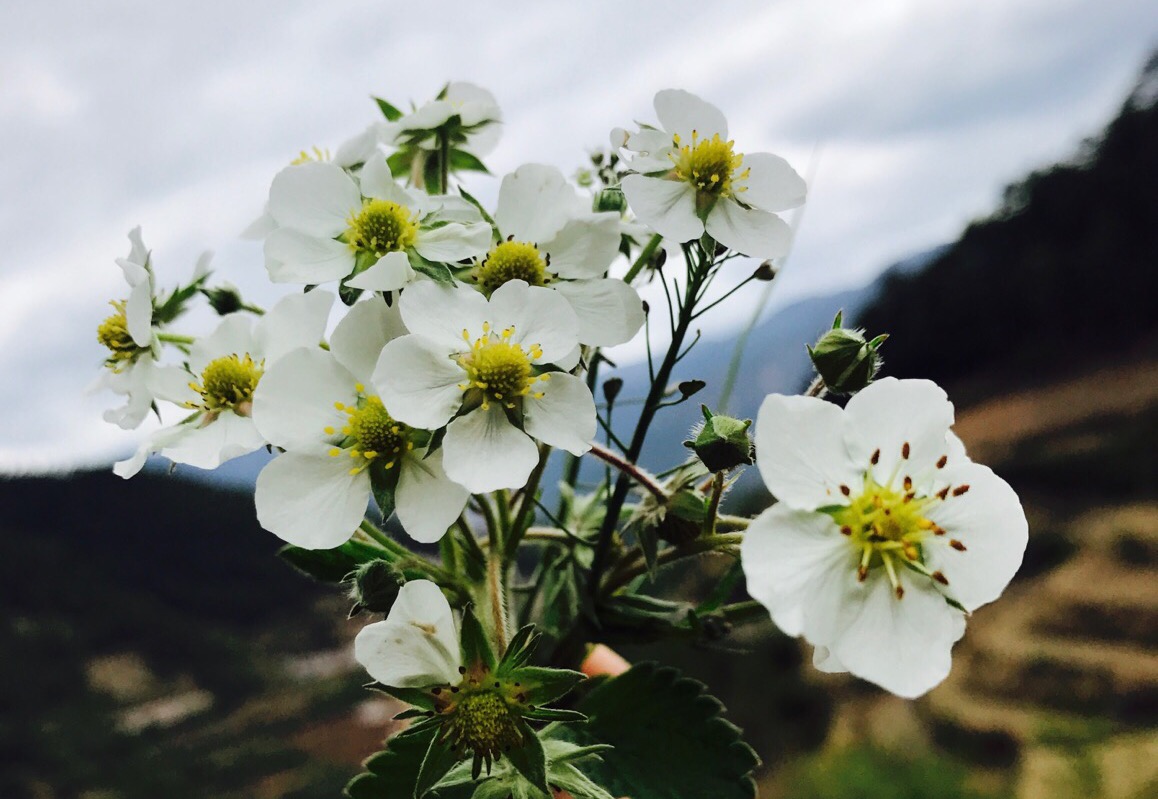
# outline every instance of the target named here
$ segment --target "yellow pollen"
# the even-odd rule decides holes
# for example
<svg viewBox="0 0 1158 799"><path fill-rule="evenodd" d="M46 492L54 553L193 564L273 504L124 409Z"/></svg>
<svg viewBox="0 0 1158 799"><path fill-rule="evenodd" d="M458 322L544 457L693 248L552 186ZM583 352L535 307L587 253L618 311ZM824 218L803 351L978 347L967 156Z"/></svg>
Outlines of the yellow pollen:
<svg viewBox="0 0 1158 799"><path fill-rule="evenodd" d="M673 136L673 143L678 150L670 156L675 164L674 171L675 177L679 180L691 183L699 194L711 199L732 196L747 189L739 184L748 178L749 170L739 171L744 154L734 152L734 141L721 139L718 133L709 138L700 139L694 130L691 143L682 145L678 135Z"/></svg>
<svg viewBox="0 0 1158 799"><path fill-rule="evenodd" d="M459 701L453 711L453 720L450 733L455 748L462 747L476 756L490 760L499 758L502 753L522 744L522 735L518 722L518 716L505 698L498 693L487 690L468 693Z"/></svg>
<svg viewBox="0 0 1158 799"><path fill-rule="evenodd" d="M210 413L232 410L239 415L248 416L252 406L253 394L264 372L264 360L256 363L248 353L243 356L234 354L217 358L209 363L202 372L200 384L190 383L190 387L202 396L201 404L191 403L191 407L198 407Z"/></svg>
<svg viewBox="0 0 1158 799"><path fill-rule="evenodd" d="M474 277L481 291L488 297L499 287L512 280L522 280L533 286L544 286L551 281L551 276L547 269L549 265L549 256L545 257L535 245L530 243L508 240L498 244L491 249L484 260L475 268Z"/></svg>
<svg viewBox="0 0 1158 799"><path fill-rule="evenodd" d="M116 312L109 316L98 326L97 335L98 341L110 351L109 362L119 362L131 360L134 356L144 348L139 347L134 341L128 330L125 306L125 301L110 301Z"/></svg>
<svg viewBox="0 0 1158 799"><path fill-rule="evenodd" d="M359 213L351 216L348 221L349 229L345 235L345 239L351 248L357 251L366 251L381 256L389 252L400 251L410 248L415 244L418 229L417 216L406 207L390 201L375 199L367 201Z"/></svg>
<svg viewBox="0 0 1158 799"><path fill-rule="evenodd" d="M299 152L298 156L291 160L291 165L299 165L311 162L316 162L329 161L331 157L330 152L326 149L315 146L308 151L303 149Z"/></svg>
<svg viewBox="0 0 1158 799"><path fill-rule="evenodd" d="M329 451L330 456L337 457L344 453L360 463L349 471L355 475L377 460L385 460L384 468L389 469L395 465L397 455L412 448L412 442L408 441L409 428L399 423L390 416L378 396L363 396L359 390L359 396L354 404L335 403L335 407L347 413L347 423L341 430L342 440ZM328 436L333 436L335 428L327 425L324 430Z"/></svg>
<svg viewBox="0 0 1158 799"><path fill-rule="evenodd" d="M524 348L511 342L514 332L514 328L506 328L498 337L488 331L472 343L470 351L458 356L458 363L466 372L466 381L458 386L465 392L476 390L481 393L481 406L487 410L491 401L496 401L508 408L515 408L517 399L531 393L531 387L536 381L547 380L547 375L533 375L532 361L542 357L542 350L537 344ZM489 331L489 327L484 325L484 330Z"/></svg>

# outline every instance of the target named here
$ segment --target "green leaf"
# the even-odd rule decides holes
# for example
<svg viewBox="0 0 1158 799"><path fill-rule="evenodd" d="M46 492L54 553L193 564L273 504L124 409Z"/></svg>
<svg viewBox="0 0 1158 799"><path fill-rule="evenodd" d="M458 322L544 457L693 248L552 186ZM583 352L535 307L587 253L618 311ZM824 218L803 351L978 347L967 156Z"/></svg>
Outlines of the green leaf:
<svg viewBox="0 0 1158 799"><path fill-rule="evenodd" d="M440 742L437 734L432 737L414 785L413 794L414 799L422 799L453 767L459 758L446 742Z"/></svg>
<svg viewBox="0 0 1158 799"><path fill-rule="evenodd" d="M326 550L308 550L287 544L278 550L277 555L299 571L322 582L331 583L340 583L360 565L383 556L382 550L358 541L351 540L337 548Z"/></svg>
<svg viewBox="0 0 1158 799"><path fill-rule="evenodd" d="M727 602L739 581L743 576L742 562L737 559L723 576L711 592L696 609L697 614L703 614L715 611Z"/></svg>
<svg viewBox="0 0 1158 799"><path fill-rule="evenodd" d="M517 631L510 641L497 669L498 673L502 674L526 664L533 655L541 636L535 633L535 625L526 625Z"/></svg>
<svg viewBox="0 0 1158 799"><path fill-rule="evenodd" d="M595 783L573 765L567 764L561 764L551 770L551 782L556 786L566 790L572 795L573 799L616 799L612 795Z"/></svg>
<svg viewBox="0 0 1158 799"><path fill-rule="evenodd" d="M453 275L445 264L437 263L427 260L413 250L408 250L407 254L410 265L414 270L423 274L438 282L450 286L454 285Z"/></svg>
<svg viewBox="0 0 1158 799"><path fill-rule="evenodd" d="M508 672L507 679L520 683L527 704L538 706L546 704L563 696L587 677L582 673L570 670L531 666L525 666Z"/></svg>
<svg viewBox="0 0 1158 799"><path fill-rule="evenodd" d="M432 695L424 689L387 686L380 683L373 683L369 687L393 697L408 704L427 711L435 710L436 704Z"/></svg>
<svg viewBox="0 0 1158 799"><path fill-rule="evenodd" d="M408 730L389 739L385 749L376 753L363 762L366 772L353 779L345 788L345 794L353 799L413 799L415 785L426 754L438 731L435 727L416 731Z"/></svg>
<svg viewBox="0 0 1158 799"><path fill-rule="evenodd" d="M510 762L525 779L545 794L550 795L550 789L547 783L547 768L546 757L543 746L536 733L524 722L521 726L525 742L523 746L514 748L506 754Z"/></svg>
<svg viewBox="0 0 1158 799"><path fill-rule="evenodd" d="M706 693L701 683L681 676L676 670L643 663L595 688L576 707L590 718L586 724L560 727L560 735L579 744L604 743L616 747L602 754L601 762L584 765L589 776L615 796L630 796L634 799L684 799L688 797L712 797L716 799L750 799L756 795L752 771L759 761L752 749L742 741L739 729L721 717L722 704Z"/></svg>
<svg viewBox="0 0 1158 799"><path fill-rule="evenodd" d="M491 225L496 242L498 235L497 225L492 217L481 203L480 201L460 186L459 191L462 197L474 206L480 213L484 221Z"/></svg>
<svg viewBox="0 0 1158 799"><path fill-rule="evenodd" d="M581 722L587 719L585 715L576 711L557 708L538 708L525 712L525 717L536 721L549 722L559 722L563 723L572 722Z"/></svg>
<svg viewBox="0 0 1158 799"><path fill-rule="evenodd" d="M451 149L449 161L451 170L456 172L467 171L474 171L489 174L489 171L482 161L474 155L466 151L457 149Z"/></svg>
<svg viewBox="0 0 1158 799"><path fill-rule="evenodd" d="M490 671L494 671L496 664L496 659L494 653L481 624L470 607L466 607L463 612L460 634L460 641L462 660L463 664L469 669L480 662Z"/></svg>
<svg viewBox="0 0 1158 799"><path fill-rule="evenodd" d="M389 121L395 121L399 119L403 116L403 112L398 109L387 101L381 98L375 96L374 99L385 118Z"/></svg>
<svg viewBox="0 0 1158 799"><path fill-rule="evenodd" d="M387 157L386 161L392 176L396 178L409 176L414 156L414 151L400 150Z"/></svg>

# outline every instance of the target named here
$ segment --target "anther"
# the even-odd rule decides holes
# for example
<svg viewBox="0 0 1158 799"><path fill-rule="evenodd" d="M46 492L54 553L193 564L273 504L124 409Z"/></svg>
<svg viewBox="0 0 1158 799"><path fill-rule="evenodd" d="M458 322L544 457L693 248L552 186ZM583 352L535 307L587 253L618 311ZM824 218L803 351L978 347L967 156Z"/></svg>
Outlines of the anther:
<svg viewBox="0 0 1158 799"><path fill-rule="evenodd" d="M936 468L940 469L945 467L947 460L947 455L942 455L936 464Z"/></svg>
<svg viewBox="0 0 1158 799"><path fill-rule="evenodd" d="M851 491L849 487L842 483L839 487L842 494L846 497L850 495Z"/></svg>
<svg viewBox="0 0 1158 799"><path fill-rule="evenodd" d="M950 487L946 486L941 490L936 493L936 495L939 499L944 500L947 498Z"/></svg>
<svg viewBox="0 0 1158 799"><path fill-rule="evenodd" d="M903 480L903 486L905 491L908 492L912 490L913 481L910 476L905 476Z"/></svg>
<svg viewBox="0 0 1158 799"><path fill-rule="evenodd" d="M950 583L942 572L938 570L931 573L930 577L931 576L935 581L944 585L948 585Z"/></svg>
<svg viewBox="0 0 1158 799"><path fill-rule="evenodd" d="M880 455L880 450L878 447L873 453L870 459L870 463L875 466L879 463Z"/></svg>
<svg viewBox="0 0 1158 799"><path fill-rule="evenodd" d="M956 539L951 539L948 544L954 549L958 551L964 552L967 548L963 543Z"/></svg>
<svg viewBox="0 0 1158 799"><path fill-rule="evenodd" d="M846 536L852 536L852 528L847 525L843 525L840 529L841 533Z"/></svg>
<svg viewBox="0 0 1158 799"><path fill-rule="evenodd" d="M967 484L963 484L955 488L954 488L952 492L953 496L960 496L964 494L969 490L970 486Z"/></svg>
<svg viewBox="0 0 1158 799"><path fill-rule="evenodd" d="M902 459L909 459L911 450L910 443L906 441L903 445L902 450Z"/></svg>

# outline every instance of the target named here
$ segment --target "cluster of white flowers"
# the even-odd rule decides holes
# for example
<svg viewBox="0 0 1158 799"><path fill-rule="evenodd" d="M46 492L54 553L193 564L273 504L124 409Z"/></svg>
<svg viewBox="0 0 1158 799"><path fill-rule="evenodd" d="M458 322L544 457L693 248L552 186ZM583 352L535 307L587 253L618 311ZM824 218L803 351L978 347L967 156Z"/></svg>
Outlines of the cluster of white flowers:
<svg viewBox="0 0 1158 799"><path fill-rule="evenodd" d="M437 543L456 523L466 528L471 495L487 511L490 492L502 492L502 523L510 524L508 490L524 491L553 448L581 457L591 449L600 417L585 373L600 348L630 341L645 324L644 306L631 281L649 277L622 256L666 240L690 252L686 285L698 286L723 252L763 259L787 255L792 231L776 214L804 203L805 183L782 157L737 151L720 110L687 92L666 89L654 98L659 126L611 133L622 189L632 214L608 210L553 167L527 163L503 177L491 210L448 181L460 171L478 168L497 138L502 116L488 91L459 82L407 115L380 101L387 118L329 154L304 155L273 177L264 214L247 232L264 240L265 267L272 282L303 285L264 312L209 286L203 257L189 283L158 296L151 259L136 229L128 258L118 260L130 289L97 333L110 353L100 385L127 397L106 419L134 428L159 401L179 410L179 420L154 432L115 472L131 477L152 454L205 469L265 447L275 454L256 480L256 512L261 525L291 544L309 550L338 548L359 530L372 500L418 543ZM757 465L777 504L750 522L740 547L748 588L782 630L812 642L819 669L852 672L903 696L919 696L944 678L968 613L999 595L1019 565L1027 534L1024 515L1009 485L968 459L951 429L953 406L932 382L882 379L859 391L844 408L816 397L768 396L756 423ZM386 621L366 628L357 640L358 659L383 684L406 688L454 682L461 658L453 611L435 581L407 582ZM175 334L170 327L199 292L224 316L215 330L198 338ZM594 569L597 588L619 510L612 509L598 543L562 530L557 539L596 550L574 561ZM635 481L634 453L607 461ZM524 514L490 544L525 533ZM654 413L665 394L658 385L643 416ZM747 422L736 430L747 462ZM672 313L691 314L696 292Z"/></svg>

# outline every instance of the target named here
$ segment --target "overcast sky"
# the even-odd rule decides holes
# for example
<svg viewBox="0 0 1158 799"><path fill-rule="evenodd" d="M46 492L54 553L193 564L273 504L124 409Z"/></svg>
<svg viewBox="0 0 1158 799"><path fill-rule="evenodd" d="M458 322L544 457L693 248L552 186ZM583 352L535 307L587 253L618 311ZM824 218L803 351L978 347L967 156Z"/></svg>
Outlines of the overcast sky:
<svg viewBox="0 0 1158 799"><path fill-rule="evenodd" d="M0 471L100 462L129 449L138 437L100 421L113 395L83 396L103 357L94 328L126 289L113 259L128 253L127 230L140 223L163 286L187 277L200 250L214 249L216 272L265 304L286 291L266 284L259 245L236 237L262 207L271 177L303 147L333 147L376 118L371 93L401 104L428 99L447 80L471 80L492 90L504 111L504 139L487 162L498 176L528 161L555 164L570 174L614 126L654 120L650 99L662 87L688 88L724 110L739 151L771 151L787 157L803 174L815 158L815 180L793 255L777 290L776 303L864 283L893 261L955 237L969 220L992 210L1006 182L1069 154L1113 116L1158 37L1158 18L1152 0L838 0L662 3L594 0L578 3L237 2L161 3L3 0L0 17ZM493 198L497 183L471 185Z"/></svg>

